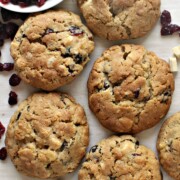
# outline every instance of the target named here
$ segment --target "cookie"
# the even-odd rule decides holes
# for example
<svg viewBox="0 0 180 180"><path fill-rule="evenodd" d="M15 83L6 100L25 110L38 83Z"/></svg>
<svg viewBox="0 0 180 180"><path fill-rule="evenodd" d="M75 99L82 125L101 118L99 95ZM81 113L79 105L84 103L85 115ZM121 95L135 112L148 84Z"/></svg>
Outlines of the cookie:
<svg viewBox="0 0 180 180"><path fill-rule="evenodd" d="M157 141L157 148L159 155L160 162L163 167L167 173L171 176L176 180L180 180L180 112L178 112L166 120L163 124L160 130Z"/></svg>
<svg viewBox="0 0 180 180"><path fill-rule="evenodd" d="M76 103L74 99L68 95L54 92L55 93L36 93L29 97L20 104L17 110L12 117L7 130L5 142L8 154L17 170L29 176L40 178L53 178L65 175L75 170L85 153L89 142L89 131L85 113L82 107Z"/></svg>
<svg viewBox="0 0 180 180"><path fill-rule="evenodd" d="M113 136L103 140L96 145L92 147L89 153L87 153L85 162L83 163L81 168L79 172L79 180L137 180L161 180L161 177L159 163L154 154L151 150L144 146L140 145L137 140L133 137L129 135L125 135L120 137L116 136Z"/></svg>
<svg viewBox="0 0 180 180"><path fill-rule="evenodd" d="M88 84L89 98L89 106L104 127L112 131L119 132L137 133L143 130L150 128L156 124L165 116L169 109L171 102L174 89L174 78L170 70L169 64L155 55L153 52L150 52L140 45L125 44L120 46L114 46L106 50L96 61L89 76Z"/></svg>
<svg viewBox="0 0 180 180"><path fill-rule="evenodd" d="M105 38L109 40L114 40L131 39L141 37L147 34L154 26L158 19L160 15L160 0L116 0L78 0L78 4L86 21L89 28L97 35L101 37Z"/></svg>
<svg viewBox="0 0 180 180"><path fill-rule="evenodd" d="M91 33L82 23L79 16L71 12L63 10L56 10L30 16L19 29L14 39L11 44L11 54L14 60L15 65L15 69L18 73L21 79L35 87L50 91L53 90L70 82L81 72L88 61L90 60L89 55L93 51L94 47L93 37Z"/></svg>

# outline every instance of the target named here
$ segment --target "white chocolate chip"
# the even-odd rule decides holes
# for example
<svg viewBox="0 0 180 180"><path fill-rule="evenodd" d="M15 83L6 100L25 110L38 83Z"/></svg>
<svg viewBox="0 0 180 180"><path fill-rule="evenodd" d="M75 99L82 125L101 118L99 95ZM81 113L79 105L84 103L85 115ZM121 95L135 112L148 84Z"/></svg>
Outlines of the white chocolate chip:
<svg viewBox="0 0 180 180"><path fill-rule="evenodd" d="M177 46L172 49L173 50L173 54L179 61L180 59L180 46Z"/></svg>
<svg viewBox="0 0 180 180"><path fill-rule="evenodd" d="M177 72L178 71L177 60L175 57L173 57L169 58L169 60L170 68L171 72Z"/></svg>
<svg viewBox="0 0 180 180"><path fill-rule="evenodd" d="M26 57L28 60L31 60L33 56L32 55L30 52L27 52Z"/></svg>
<svg viewBox="0 0 180 180"><path fill-rule="evenodd" d="M52 57L48 59L48 67L52 67L53 62L57 59L54 57Z"/></svg>

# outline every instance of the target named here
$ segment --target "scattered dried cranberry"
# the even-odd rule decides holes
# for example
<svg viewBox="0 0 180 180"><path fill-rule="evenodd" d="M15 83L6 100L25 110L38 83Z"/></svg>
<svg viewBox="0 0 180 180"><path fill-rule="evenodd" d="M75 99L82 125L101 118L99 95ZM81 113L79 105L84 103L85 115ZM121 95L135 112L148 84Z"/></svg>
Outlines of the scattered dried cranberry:
<svg viewBox="0 0 180 180"><path fill-rule="evenodd" d="M0 149L0 158L1 160L5 160L7 157L7 151L5 147L4 147Z"/></svg>
<svg viewBox="0 0 180 180"><path fill-rule="evenodd" d="M8 4L10 2L15 5L20 5L18 6L24 7L34 5L36 5L40 7L40 6L45 5L43 4L47 1L45 0L1 0L0 2L2 2L4 4Z"/></svg>
<svg viewBox="0 0 180 180"><path fill-rule="evenodd" d="M12 75L9 80L9 84L12 86L16 86L19 85L20 81L21 83L21 78L16 74L12 74Z"/></svg>
<svg viewBox="0 0 180 180"><path fill-rule="evenodd" d="M9 97L8 102L10 105L14 105L17 104L17 94L15 92L11 91L9 94Z"/></svg>
<svg viewBox="0 0 180 180"><path fill-rule="evenodd" d="M0 63L0 71L3 71L3 65L4 64Z"/></svg>
<svg viewBox="0 0 180 180"><path fill-rule="evenodd" d="M160 21L162 26L167 25L171 23L171 15L169 11L165 10L164 10L161 15Z"/></svg>
<svg viewBox="0 0 180 180"><path fill-rule="evenodd" d="M0 39L0 47L2 47L4 43L4 40L2 39Z"/></svg>
<svg viewBox="0 0 180 180"><path fill-rule="evenodd" d="M1 11L2 17L5 22L13 19L18 19L25 20L27 18L28 14L29 13L19 13L7 10L3 8L1 8ZM10 1L14 4L12 1L14 0L12 0ZM15 2L18 0L13 1Z"/></svg>
<svg viewBox="0 0 180 180"><path fill-rule="evenodd" d="M76 26L71 26L69 29L69 30L74 36L78 36L83 34L84 33L83 30Z"/></svg>
<svg viewBox="0 0 180 180"><path fill-rule="evenodd" d="M2 23L0 23L0 39L2 40L6 39L6 25Z"/></svg>
<svg viewBox="0 0 180 180"><path fill-rule="evenodd" d="M6 24L0 23L0 37L1 43L0 43L1 45L0 46L4 45L3 44L5 39L11 38L11 40L13 39L18 29L18 25L14 23L10 22Z"/></svg>
<svg viewBox="0 0 180 180"><path fill-rule="evenodd" d="M18 0L11 0L11 3L17 5L18 4Z"/></svg>
<svg viewBox="0 0 180 180"><path fill-rule="evenodd" d="M161 28L161 34L162 36L171 35L176 32L179 32L180 30L180 26L179 26L175 24L170 24L171 22L171 15L169 11L165 10L164 10L161 15L161 23L162 27Z"/></svg>
<svg viewBox="0 0 180 180"><path fill-rule="evenodd" d="M0 140L5 131L5 127L3 126L1 122L0 123Z"/></svg>
<svg viewBox="0 0 180 180"><path fill-rule="evenodd" d="M161 35L165 36L166 35L171 35L176 32L180 31L180 26L179 26L175 24L168 24L170 25L163 26L161 29Z"/></svg>
<svg viewBox="0 0 180 180"><path fill-rule="evenodd" d="M6 24L6 38L10 38L12 41L18 29L18 25L14 23L10 22Z"/></svg>
<svg viewBox="0 0 180 180"><path fill-rule="evenodd" d="M44 6L44 4L46 0L38 0L37 2L37 6L41 7L43 4Z"/></svg>
<svg viewBox="0 0 180 180"><path fill-rule="evenodd" d="M9 0L2 0L0 1L4 4L7 4L11 1Z"/></svg>
<svg viewBox="0 0 180 180"><path fill-rule="evenodd" d="M4 63L3 66L3 70L5 71L9 71L13 70L14 66L14 64L12 63Z"/></svg>

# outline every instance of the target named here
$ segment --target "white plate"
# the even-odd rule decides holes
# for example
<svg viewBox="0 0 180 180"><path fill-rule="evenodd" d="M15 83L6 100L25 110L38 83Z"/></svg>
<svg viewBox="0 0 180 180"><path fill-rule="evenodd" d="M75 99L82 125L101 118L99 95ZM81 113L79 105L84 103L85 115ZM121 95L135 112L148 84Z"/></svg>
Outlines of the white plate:
<svg viewBox="0 0 180 180"><path fill-rule="evenodd" d="M6 9L17 12L24 13L30 13L37 12L41 11L46 10L58 4L64 0L47 0L45 3L45 4L40 7L33 5L34 6L23 7L23 8L17 5L13 5L12 3L4 4L3 5L0 1L0 6Z"/></svg>

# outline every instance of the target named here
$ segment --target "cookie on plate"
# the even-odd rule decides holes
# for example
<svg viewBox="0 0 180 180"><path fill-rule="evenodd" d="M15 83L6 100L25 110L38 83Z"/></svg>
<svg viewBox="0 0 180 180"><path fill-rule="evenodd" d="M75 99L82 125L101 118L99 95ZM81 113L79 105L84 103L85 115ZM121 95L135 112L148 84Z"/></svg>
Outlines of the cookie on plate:
<svg viewBox="0 0 180 180"><path fill-rule="evenodd" d="M5 143L6 145L7 151L11 159L17 170L29 176L41 178L53 178L65 175L75 170L85 153L89 142L89 131L85 113L82 107L78 104L77 104L73 98L66 94L56 93L35 93L22 102L12 117L7 130Z"/></svg>
<svg viewBox="0 0 180 180"><path fill-rule="evenodd" d="M70 82L81 72L86 64L89 60L89 54L93 51L94 47L93 37L90 31L83 25L79 16L71 12L63 10L56 10L34 15L29 17L19 29L14 39L11 44L11 54L14 60L15 64L15 69L18 73L21 78L27 83L31 84L32 86L46 90L53 90Z"/></svg>
<svg viewBox="0 0 180 180"><path fill-rule="evenodd" d="M92 147L89 153L87 153L85 161L82 166L79 172L79 180L85 180L83 179L89 180L93 179L94 180L115 180L113 179L122 180L120 179L127 180L141 180L139 179L146 180L150 179L153 180L161 180L161 177L159 163L154 154L151 150L144 146L140 145L137 140L133 137L128 135L117 137L119 136L113 136L103 140L96 145Z"/></svg>
<svg viewBox="0 0 180 180"><path fill-rule="evenodd" d="M78 0L78 4L86 21L89 28L96 34L101 37L111 40L128 39L137 38L146 35L154 26L158 19L160 15L160 0L127 0L88 0L90 1L84 0Z"/></svg>
<svg viewBox="0 0 180 180"><path fill-rule="evenodd" d="M160 162L163 167L167 173L171 176L176 180L180 180L180 112L178 112L166 120L163 124L160 130L157 141L157 148L159 155Z"/></svg>
<svg viewBox="0 0 180 180"><path fill-rule="evenodd" d="M167 113L171 103L172 96L174 89L174 78L170 70L169 64L155 55L153 52L150 52L140 45L125 44L120 46L114 46L106 50L96 61L89 76L88 84L89 98L89 106L104 127L105 127L112 131L119 132L137 133L153 126L159 122Z"/></svg>

